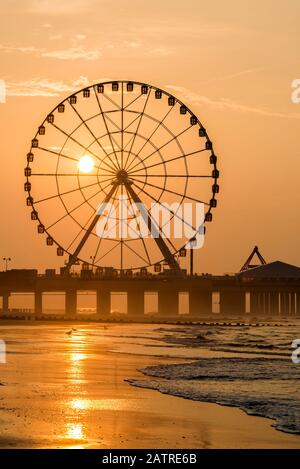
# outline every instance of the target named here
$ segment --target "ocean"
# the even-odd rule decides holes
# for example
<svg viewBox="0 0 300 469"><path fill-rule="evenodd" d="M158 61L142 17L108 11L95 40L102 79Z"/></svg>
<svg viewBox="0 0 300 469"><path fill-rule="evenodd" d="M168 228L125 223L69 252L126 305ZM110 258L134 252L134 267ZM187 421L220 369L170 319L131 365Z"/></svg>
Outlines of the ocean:
<svg viewBox="0 0 300 469"><path fill-rule="evenodd" d="M260 326L196 326L160 327L153 331L156 335L154 341L158 339L166 344L165 357L191 357L192 361L141 368L144 378L129 381L133 385L148 388L183 398L216 403L229 406L239 407L249 414L273 418L275 429L291 433L300 433L300 398L297 390L300 383L300 365L292 362L292 342L300 337L300 328L297 322L291 324Z"/></svg>

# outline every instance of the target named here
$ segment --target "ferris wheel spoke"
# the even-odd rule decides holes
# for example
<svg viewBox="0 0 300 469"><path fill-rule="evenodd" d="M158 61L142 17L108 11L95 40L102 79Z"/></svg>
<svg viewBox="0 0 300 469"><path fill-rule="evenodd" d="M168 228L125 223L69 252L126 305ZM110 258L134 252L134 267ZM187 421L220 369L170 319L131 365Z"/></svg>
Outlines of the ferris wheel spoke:
<svg viewBox="0 0 300 469"><path fill-rule="evenodd" d="M85 177L89 176L90 177L97 176L97 174L91 174L81 173L83 174L75 173L31 173L31 176L53 176L57 177L70 176L74 176ZM107 176L108 174L104 175ZM103 175L98 175L101 176Z"/></svg>
<svg viewBox="0 0 300 469"><path fill-rule="evenodd" d="M165 147L175 140L176 140L186 132L193 127L191 125L189 126L178 134L174 136L169 140L161 146L159 148L148 155L142 160L143 163L156 153L158 151ZM131 168L134 169L139 163L138 163ZM138 154L137 156L139 156Z"/></svg>
<svg viewBox="0 0 300 469"><path fill-rule="evenodd" d="M117 109L119 112L121 109L121 107L111 98L105 93L102 93L103 98L104 97L112 103Z"/></svg>
<svg viewBox="0 0 300 469"><path fill-rule="evenodd" d="M79 118L85 127L94 139L94 141L96 141L100 148L106 155L108 158L108 154L102 145L96 137L94 133L86 122L73 104L68 100L69 104L73 110ZM101 161L99 157L98 159ZM112 163L113 165L113 161L111 161Z"/></svg>
<svg viewBox="0 0 300 469"><path fill-rule="evenodd" d="M80 235L82 231L86 230L86 227L91 220L95 215L95 213L91 213L93 214L91 215L83 226L81 225L80 224L81 229L80 230L76 236L70 244L67 249L68 252L69 250L74 243L78 238ZM110 212L111 214L112 207L110 208Z"/></svg>
<svg viewBox="0 0 300 469"><path fill-rule="evenodd" d="M117 148L118 146L119 151L121 151L121 147L112 134L111 132L110 136L111 134L111 138L114 143L116 146Z"/></svg>
<svg viewBox="0 0 300 469"><path fill-rule="evenodd" d="M73 161L77 163L80 161L77 159L66 155L43 147L38 146L37 148L43 151L53 154L57 156L61 156L62 157Z"/></svg>
<svg viewBox="0 0 300 469"><path fill-rule="evenodd" d="M123 151L125 151L132 141L134 137L134 135L132 135L126 144L123 149Z"/></svg>
<svg viewBox="0 0 300 469"><path fill-rule="evenodd" d="M71 214L77 210L89 201L93 199L95 197L100 193L104 191L105 189L111 185L111 183L109 183L103 188L99 190L94 194L91 196L90 196L85 200L68 212L56 221L50 225L46 227L46 230L48 230L64 219L69 216L71 216Z"/></svg>
<svg viewBox="0 0 300 469"><path fill-rule="evenodd" d="M120 212L120 217L118 221L119 223L120 221L121 235L120 256L120 267L122 271L123 269L123 227L123 204L121 201ZM124 188L123 184L121 184L121 200L123 200L123 192ZM122 97L123 95L123 82L122 84ZM122 160L123 160L123 151L122 153ZM123 161L122 161L122 165L123 165Z"/></svg>
<svg viewBox="0 0 300 469"><path fill-rule="evenodd" d="M66 250L67 251L69 251L70 250L72 246L79 237L83 230L84 232L86 228L86 227L91 220L94 216L94 213L92 213L84 225L80 225L80 229L77 234L68 246Z"/></svg>
<svg viewBox="0 0 300 469"><path fill-rule="evenodd" d="M158 175L156 174L150 174L146 175L142 174L144 175L135 175L135 177L141 178L139 177L147 178L154 177L165 178L163 177L172 178L212 178L212 176L210 175L193 175L185 174L187 175L178 174L174 175L172 174L162 174Z"/></svg>
<svg viewBox="0 0 300 469"><path fill-rule="evenodd" d="M123 270L123 251L124 241L122 238L120 241L120 269Z"/></svg>
<svg viewBox="0 0 300 469"><path fill-rule="evenodd" d="M88 151L90 154L94 156L97 160L101 161L101 160L98 155L97 155L83 145L71 135L70 135L61 128L55 124L53 123L50 124L62 133L68 138L78 145L79 146L86 152Z"/></svg>
<svg viewBox="0 0 300 469"><path fill-rule="evenodd" d="M127 245L125 246L129 248L129 247L125 241L124 240L122 236L119 242L119 243L121 251L121 270L123 270L123 261L122 257L123 253L123 245ZM120 225L122 225L123 221L120 221L120 219L118 219L115 224L115 225L111 227L109 231L106 234L106 238L112 231L113 230L117 230ZM99 258L98 257L97 261L101 260L104 256L103 256ZM133 252L137 255L139 254L134 251ZM101 241L104 238L100 238ZM112 239L112 241L117 241L113 239ZM104 233L103 231L102 233ZM109 216L108 217L109 219ZM122 230L121 231L122 233Z"/></svg>
<svg viewBox="0 0 300 469"><path fill-rule="evenodd" d="M121 107L121 168L123 168L123 164L124 140L124 84L122 81L122 88Z"/></svg>
<svg viewBox="0 0 300 469"><path fill-rule="evenodd" d="M170 246L175 252L176 250L176 249L174 245L171 240L167 237L165 231L164 233L163 226L161 229L159 225L158 224L159 232L161 232L163 236L166 240ZM148 195L148 193L144 190L143 190L135 183L132 184L139 189L146 195ZM159 200L160 198L158 200L152 197L149 198L153 198L151 199L155 201L155 202L160 204Z"/></svg>
<svg viewBox="0 0 300 469"><path fill-rule="evenodd" d="M140 117L135 133L134 131L134 135L128 154L124 165L124 169L126 169L127 165L129 159L138 133L143 117L149 100L151 93L152 89L150 89L147 95L147 97L144 104L142 112L140 113Z"/></svg>
<svg viewBox="0 0 300 469"><path fill-rule="evenodd" d="M154 184L148 182L144 184L147 185L151 187L156 188L160 190L165 191L172 194L176 195L180 197L189 199L190 200L208 205L210 204L200 200L186 195L186 193L181 193L165 188L165 187L163 188ZM131 180L141 182L141 183L144 181L140 181L134 178L131 178Z"/></svg>
<svg viewBox="0 0 300 469"><path fill-rule="evenodd" d="M90 147L96 142L98 143L108 159L109 159L112 165L112 166L108 163L102 158L102 159L98 157L98 159L100 163L105 165L106 166L111 170L115 172L117 168L114 163L113 161L100 142L101 139L107 135L106 133L98 138L94 137L94 139L89 145L86 149L86 150L92 154L94 154L90 151ZM91 117L85 121L88 121L97 117L98 117L102 114L100 112ZM74 129L73 130L71 134L72 135L80 128L82 124L80 124Z"/></svg>
<svg viewBox="0 0 300 469"><path fill-rule="evenodd" d="M98 258L97 261L95 260L97 256L100 249L103 238L102 236L103 234L104 233L102 230L102 235L98 237L100 238L99 239L97 247L95 253L93 257L94 261L94 263L97 263L98 262ZM107 218L109 218L111 214L113 206L111 204L110 208Z"/></svg>
<svg viewBox="0 0 300 469"><path fill-rule="evenodd" d="M115 219L116 221L114 225L105 233L105 237L104 237L103 236L104 234L104 232L106 229L105 225L100 235L101 240L102 238L102 237L105 239L111 239L109 236L112 231L115 230L116 230L117 233L117 229L120 224L120 219ZM109 220L112 212L113 206L112 204L111 206L108 215L106 216L106 220Z"/></svg>
<svg viewBox="0 0 300 469"><path fill-rule="evenodd" d="M161 126L172 111L174 108L175 107L171 107L167 112L163 118L158 124L154 130L151 134L145 141L140 149L138 150L137 155L139 156L141 152L146 145L151 139L159 128ZM133 162L129 165L128 170L129 172Z"/></svg>
<svg viewBox="0 0 300 469"><path fill-rule="evenodd" d="M138 112L137 115L123 130L124 131L125 131L132 125L140 118L140 114Z"/></svg>
<svg viewBox="0 0 300 469"><path fill-rule="evenodd" d="M41 150L55 155L75 162L78 164L79 163L79 159L74 158L56 151L52 150L42 147L38 146L37 148ZM105 161L101 160L100 159L101 163L102 163L106 165L109 169L113 171L112 174L116 173L115 172L114 168L107 164ZM105 169L107 172L109 171L105 168ZM88 148L87 150L89 151Z"/></svg>
<svg viewBox="0 0 300 469"><path fill-rule="evenodd" d="M102 214L103 214L106 205L110 200L113 196L116 191L118 185L114 184L113 184L112 188L106 196L103 202L98 209L96 214L83 237L74 252L70 257L65 269L65 273L66 275L69 271L70 267L73 265L77 258L80 252L93 230Z"/></svg>
<svg viewBox="0 0 300 469"><path fill-rule="evenodd" d="M173 211L166 205L158 200L149 193L143 188L141 187L137 184L134 185L142 192L155 202L171 213L173 216L177 218L182 222L195 231L196 231L196 228L181 217L178 213Z"/></svg>
<svg viewBox="0 0 300 469"><path fill-rule="evenodd" d="M100 238L103 239L113 239L108 236L114 230L118 231L117 230L117 229L120 223L119 224L119 220L116 220L115 224L106 232L105 237L102 235L104 235L104 231L105 229L102 230ZM108 216L105 218L109 219L111 212L110 212Z"/></svg>
<svg viewBox="0 0 300 469"><path fill-rule="evenodd" d="M115 250L121 243L121 241L113 240L117 243L112 247L104 254L97 259L96 262L97 263L107 256L109 254Z"/></svg>
<svg viewBox="0 0 300 469"><path fill-rule="evenodd" d="M116 173L115 171L109 171L104 168L105 169L101 168L101 171L106 171L106 173L100 174L98 172L97 176L99 177L103 177L107 176L111 175L109 176L114 177Z"/></svg>
<svg viewBox="0 0 300 469"><path fill-rule="evenodd" d="M43 202L48 201L55 198L60 197L63 195L66 195L74 192L79 191L82 189L91 187L99 184L98 180L96 183L94 183L74 189L61 193L59 192L58 194L41 199L34 202L35 205ZM107 181L110 180L111 182L112 178L110 178L108 179L102 182L102 183Z"/></svg>
<svg viewBox="0 0 300 469"><path fill-rule="evenodd" d="M167 160L164 160L158 163L155 163L151 165L147 166L145 166L145 169L149 170L149 169L163 164L164 165L168 164L169 163L195 154L205 152L203 151L207 151L207 149L203 149L199 150L181 155L177 157L172 158ZM131 175L137 175L136 172L132 172L132 170L129 174L131 178ZM136 171L142 171L142 169L138 170ZM189 175L188 177L190 177Z"/></svg>
<svg viewBox="0 0 300 469"><path fill-rule="evenodd" d="M109 138L112 149L115 156L116 161L116 165L114 165L118 171L119 168L119 170L121 169L119 164L112 138L110 131L109 131L105 115L104 115L100 101L97 93L94 87L94 90L96 98L100 112L101 116L102 116L103 122L105 126L107 134Z"/></svg>
<svg viewBox="0 0 300 469"><path fill-rule="evenodd" d="M156 230L158 227L158 234L160 234L161 233L163 237L173 250L176 251L176 249L174 245L171 240L167 237L165 231L164 233L163 227L161 227L156 223L154 223L154 226ZM147 194L145 190L141 190L145 195ZM132 184L136 187L139 188L136 184ZM153 221L150 221L150 226L152 222ZM152 199L155 200L157 203L157 200L156 199ZM154 239L156 243L156 238L154 238ZM149 230L150 232L150 229Z"/></svg>
<svg viewBox="0 0 300 469"><path fill-rule="evenodd" d="M163 256L166 260L171 268L180 273L180 268L178 263L172 255L161 234L164 234L159 224L155 223L151 217L147 209L145 210L141 210L141 214L144 220L147 225L150 232L152 235L152 229L153 227L156 231L154 239ZM130 183L125 183L126 187L132 198L135 203L143 204L141 200L132 187Z"/></svg>
<svg viewBox="0 0 300 469"><path fill-rule="evenodd" d="M105 112L106 119L117 129L117 131L121 132L119 131L121 131L121 127L114 122L113 119L110 118L107 112Z"/></svg>
<svg viewBox="0 0 300 469"><path fill-rule="evenodd" d="M124 247L125 245L127 249L128 249L138 257L146 264L148 263L148 261L136 251L125 241L124 242Z"/></svg>
<svg viewBox="0 0 300 469"><path fill-rule="evenodd" d="M129 103L124 107L124 110L126 110L134 103L144 95L141 93Z"/></svg>
<svg viewBox="0 0 300 469"><path fill-rule="evenodd" d="M87 147L86 147L83 145L71 135L68 134L62 129L53 123L51 125L55 127L56 129L62 133L68 138L70 139L84 150L84 151L89 153L102 163L107 165L110 169L112 169L103 159L99 158L99 156L93 152ZM77 162L79 161L77 160L76 160ZM116 168L115 165L114 167ZM108 156L109 158L109 155ZM112 163L113 165L113 162Z"/></svg>
<svg viewBox="0 0 300 469"><path fill-rule="evenodd" d="M150 257L149 255L144 238L143 238L139 224L137 222L137 224L139 231L139 238L142 242L145 252L146 255L148 260L149 266L151 263ZM129 192L128 191L127 187L125 186L128 197L131 205L133 205L134 202ZM137 217L133 212L133 217L137 219Z"/></svg>
<svg viewBox="0 0 300 469"><path fill-rule="evenodd" d="M184 220L177 214L170 209L162 203L160 201L160 197L158 200L146 191L145 188L140 187L138 184L134 183L135 188L136 187L147 196L157 204L158 204L165 208L174 216L175 216L182 221ZM172 248L176 251L176 249L171 240L168 240ZM190 226L193 228L191 225Z"/></svg>
<svg viewBox="0 0 300 469"><path fill-rule="evenodd" d="M144 147L148 142L152 145L151 146L155 148L155 152L159 153L161 160L162 158L159 149L152 141L151 143L151 138L154 134L157 129L161 126L166 130L166 132L170 134L171 136L176 138L175 134L163 123L164 119L169 115L173 108L172 106L168 111L164 118L161 120L159 120L145 112L144 111L143 115L151 120L152 120L158 124L156 128L153 132L150 137L147 138L139 134L138 134L145 142L135 155L139 161L138 162L136 166L138 168L139 165L143 166L144 164L144 168L145 170L145 166L142 159L141 159L139 155ZM179 148L182 154L184 154L184 151L179 141L177 139L177 145ZM128 166L127 172L130 172L129 168L131 168L136 158L134 157ZM133 139L135 135L133 133ZM131 112L135 112L133 111L128 111ZM133 132L128 132L131 133ZM132 140L131 138L130 141Z"/></svg>
<svg viewBox="0 0 300 469"><path fill-rule="evenodd" d="M99 239L96 249L94 256L92 256L93 261L93 265L97 264L96 263L96 258L99 251L102 239L103 238L99 238Z"/></svg>

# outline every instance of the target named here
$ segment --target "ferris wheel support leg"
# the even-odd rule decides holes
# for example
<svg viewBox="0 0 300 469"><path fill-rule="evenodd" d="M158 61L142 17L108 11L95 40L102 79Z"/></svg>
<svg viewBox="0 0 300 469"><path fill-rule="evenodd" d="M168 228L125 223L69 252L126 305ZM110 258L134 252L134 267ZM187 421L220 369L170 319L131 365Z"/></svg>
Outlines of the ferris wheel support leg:
<svg viewBox="0 0 300 469"><path fill-rule="evenodd" d="M170 268L171 268L179 275L183 274L178 263L171 253L160 233L158 228L155 225L147 209L141 210L141 214L151 234L153 226L157 232L154 238L157 245L168 264ZM141 200L132 187L131 183L127 181L125 185L133 201L137 204L143 205Z"/></svg>
<svg viewBox="0 0 300 469"><path fill-rule="evenodd" d="M71 267L76 261L79 254L84 245L91 234L99 219L103 213L106 208L106 205L110 200L115 192L117 185L118 184L114 183L109 193L108 193L100 207L98 208L97 213L85 233L83 237L78 246L74 252L69 258L69 260L64 270L64 272L63 276L67 276Z"/></svg>

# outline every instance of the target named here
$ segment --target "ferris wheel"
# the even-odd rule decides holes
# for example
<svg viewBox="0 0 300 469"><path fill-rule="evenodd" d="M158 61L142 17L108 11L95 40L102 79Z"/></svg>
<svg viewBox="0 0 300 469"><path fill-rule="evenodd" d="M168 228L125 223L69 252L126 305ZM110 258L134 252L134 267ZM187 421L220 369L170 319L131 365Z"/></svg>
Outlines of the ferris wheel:
<svg viewBox="0 0 300 469"><path fill-rule="evenodd" d="M205 223L212 221L212 208L217 206L216 195L219 191L217 161L212 142L204 126L190 109L173 95L152 85L130 81L110 81L89 86L71 95L58 104L44 119L32 140L25 170L26 181L24 187L27 194L26 204L30 207L32 220L36 220L38 233L46 235L46 245L56 247L57 256L67 255L66 272L75 263L82 262L100 268L114 268L120 272L149 269L159 273L164 263L176 271L180 271L179 256L186 256L186 249L192 241L196 241ZM178 237L168 231L164 220L154 222L150 206L169 212L169 220L189 225L185 235ZM179 206L186 203L193 204L201 203L205 208L202 227L186 222ZM150 225L155 226L156 236L145 236L145 227L150 230ZM145 208L141 211L135 211L132 207L141 204ZM123 216L125 198L130 209Z"/></svg>

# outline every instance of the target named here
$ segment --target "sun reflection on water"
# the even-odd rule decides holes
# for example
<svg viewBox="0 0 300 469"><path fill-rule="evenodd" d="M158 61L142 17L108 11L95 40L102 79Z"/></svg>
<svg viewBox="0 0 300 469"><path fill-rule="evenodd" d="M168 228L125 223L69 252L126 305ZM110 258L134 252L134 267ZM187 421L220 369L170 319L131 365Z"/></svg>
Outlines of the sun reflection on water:
<svg viewBox="0 0 300 469"><path fill-rule="evenodd" d="M86 369L85 364L85 360L87 359L85 337L81 334L80 336L73 334L69 339L66 357L66 372L68 376L68 380L72 387L71 390L72 394L81 392L81 382L84 378ZM83 448L81 444L86 438L84 421L82 413L80 415L77 411L84 411L88 409L87 403L90 401L75 397L67 402L67 406L71 412L68 415L68 421L65 426L64 433L64 438L75 442L75 445L67 446L73 449L78 449Z"/></svg>
<svg viewBox="0 0 300 469"><path fill-rule="evenodd" d="M86 354L85 353L73 352L70 355L70 361L73 362L77 362L85 359L86 358Z"/></svg>
<svg viewBox="0 0 300 469"><path fill-rule="evenodd" d="M72 446L67 446L71 449L83 449L83 445L79 443L86 439L86 437L83 425L80 423L68 423L66 426L65 438L68 440L74 441L75 444L70 445Z"/></svg>
<svg viewBox="0 0 300 469"><path fill-rule="evenodd" d="M119 412L126 409L131 409L132 403L124 396L120 396L111 395L108 390L107 384L102 375L102 370L95 366L94 360L98 358L86 335L80 331L74 331L68 338L65 344L65 370L68 384L64 404L65 409L64 412L65 417L62 432L62 437L68 448L76 449L83 448L90 444L95 445L104 444L105 437L100 429L103 424L103 416L105 411L113 411L114 418L111 430L113 434L115 434L117 426ZM100 424L95 426L95 421Z"/></svg>
<svg viewBox="0 0 300 469"><path fill-rule="evenodd" d="M72 399L69 404L70 408L74 410L88 410L91 406L91 401L87 399L86 399L74 398L76 399Z"/></svg>
<svg viewBox="0 0 300 469"><path fill-rule="evenodd" d="M68 343L67 348L67 353L66 358L67 364L66 371L69 377L71 384L75 384L80 382L80 380L84 378L85 368L84 363L87 358L86 347L87 347L86 340L86 336L83 334L78 335L72 334Z"/></svg>
<svg viewBox="0 0 300 469"><path fill-rule="evenodd" d="M71 423L67 424L67 434L66 436L71 439L82 439L84 436L83 428L82 424L78 423Z"/></svg>

